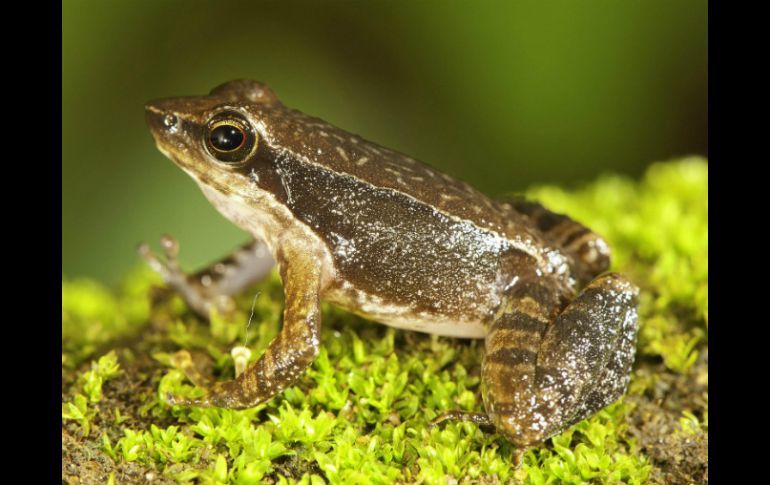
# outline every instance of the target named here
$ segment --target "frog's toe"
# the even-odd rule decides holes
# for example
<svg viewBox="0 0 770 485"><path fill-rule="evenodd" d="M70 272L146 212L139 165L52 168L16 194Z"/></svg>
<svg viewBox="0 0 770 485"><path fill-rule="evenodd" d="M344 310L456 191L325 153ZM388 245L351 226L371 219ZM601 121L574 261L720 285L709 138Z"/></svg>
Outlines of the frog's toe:
<svg viewBox="0 0 770 485"><path fill-rule="evenodd" d="M160 257L145 243L139 244L138 253L145 260L152 270L159 274L167 286L181 295L190 308L203 318L208 318L210 310L213 306L222 313L228 313L234 309L234 301L229 296L216 294L206 284L208 280L189 275L182 270L178 262L179 244L173 236L163 235L160 241L165 257Z"/></svg>
<svg viewBox="0 0 770 485"><path fill-rule="evenodd" d="M171 365L176 368L182 371L189 380L197 386L205 388L212 384L214 380L213 376L204 374L195 363L191 354L185 350L179 350L171 356Z"/></svg>
<svg viewBox="0 0 770 485"><path fill-rule="evenodd" d="M170 405L185 405L189 404L190 399L179 395L176 395L170 392L166 392L164 398L165 402Z"/></svg>
<svg viewBox="0 0 770 485"><path fill-rule="evenodd" d="M451 420L462 421L470 421L480 425L493 425L493 424L488 415L483 413L468 412L459 410L451 410L443 413L432 420L428 427L430 430L443 422Z"/></svg>
<svg viewBox="0 0 770 485"><path fill-rule="evenodd" d="M167 285L175 289L186 277L180 268L176 259L179 249L178 244L172 237L170 241L164 239L171 236L164 236L161 240L161 244L164 249L166 259L165 260L158 256L150 247L147 243L142 243L138 246L137 250L140 256L145 260L152 270L159 274Z"/></svg>
<svg viewBox="0 0 770 485"><path fill-rule="evenodd" d="M151 268L162 277L165 284L180 295L191 309L205 320L209 318L211 309L215 308L221 315L233 312L236 306L232 295L237 294L249 285L267 275L275 263L263 242L252 241L245 245L230 256L196 273L185 273L178 262L179 244L176 239L169 235L163 235L160 241L164 256L159 256L145 243L139 245L138 252Z"/></svg>
<svg viewBox="0 0 770 485"><path fill-rule="evenodd" d="M198 398L190 398L178 396L173 396L173 404L203 407L218 407L232 409L244 409L252 407L262 401L255 401L244 394L243 381L235 380L216 382L210 387L206 389L206 394Z"/></svg>
<svg viewBox="0 0 770 485"><path fill-rule="evenodd" d="M169 392L170 393L166 393L165 398L166 403L170 405L188 406L207 407L211 407L208 398L206 396L199 398L191 398L173 394Z"/></svg>
<svg viewBox="0 0 770 485"><path fill-rule="evenodd" d="M177 240L173 236L166 234L161 236L160 242L165 254L168 261L172 262L176 262L179 252L179 244Z"/></svg>
<svg viewBox="0 0 770 485"><path fill-rule="evenodd" d="M164 276L165 264L152 250L148 244L143 242L137 246L137 252L146 262L152 270Z"/></svg>

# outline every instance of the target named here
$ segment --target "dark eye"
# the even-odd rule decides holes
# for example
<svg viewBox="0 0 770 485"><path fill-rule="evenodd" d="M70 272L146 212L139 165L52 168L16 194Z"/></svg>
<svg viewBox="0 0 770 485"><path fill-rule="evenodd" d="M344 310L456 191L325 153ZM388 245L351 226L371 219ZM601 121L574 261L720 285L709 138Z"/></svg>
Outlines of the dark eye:
<svg viewBox="0 0 770 485"><path fill-rule="evenodd" d="M205 144L210 154L220 161L230 163L237 163L245 160L253 151L257 143L257 137L247 120L237 113L224 113L214 117L208 124L206 135Z"/></svg>
<svg viewBox="0 0 770 485"><path fill-rule="evenodd" d="M209 142L215 150L223 152L231 152L241 147L246 139L246 135L241 127L226 124L222 124L214 128L210 133Z"/></svg>

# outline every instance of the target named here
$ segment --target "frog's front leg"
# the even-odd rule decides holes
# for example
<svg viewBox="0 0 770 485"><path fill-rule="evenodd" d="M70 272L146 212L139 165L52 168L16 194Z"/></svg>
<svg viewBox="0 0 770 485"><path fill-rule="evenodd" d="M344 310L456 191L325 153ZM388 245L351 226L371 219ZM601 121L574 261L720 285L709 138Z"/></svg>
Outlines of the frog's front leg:
<svg viewBox="0 0 770 485"><path fill-rule="evenodd" d="M208 318L211 308L214 307L221 312L225 312L234 306L231 296L239 293L253 283L265 277L275 264L265 244L258 240L253 240L239 248L227 257L196 273L188 274L181 269L178 262L179 245L173 237L166 235L161 238L161 245L165 254L165 261L154 254L146 244L139 245L139 252L153 270L160 274L166 284L181 295L190 308L203 318Z"/></svg>
<svg viewBox="0 0 770 485"><path fill-rule="evenodd" d="M627 387L634 357L637 328L637 288L620 274L608 274L593 280L552 322L555 301L545 286L520 284L494 322L486 339L486 352L482 367L482 388L487 414L498 430L515 444L524 447L540 442L591 415L620 397Z"/></svg>
<svg viewBox="0 0 770 485"><path fill-rule="evenodd" d="M242 409L252 407L271 398L293 383L315 359L319 352L321 323L320 314L320 302L322 258L306 248L288 246L278 251L278 260L285 296L283 328L270 344L260 359L234 380L216 383L203 398L190 400L171 396L170 403Z"/></svg>

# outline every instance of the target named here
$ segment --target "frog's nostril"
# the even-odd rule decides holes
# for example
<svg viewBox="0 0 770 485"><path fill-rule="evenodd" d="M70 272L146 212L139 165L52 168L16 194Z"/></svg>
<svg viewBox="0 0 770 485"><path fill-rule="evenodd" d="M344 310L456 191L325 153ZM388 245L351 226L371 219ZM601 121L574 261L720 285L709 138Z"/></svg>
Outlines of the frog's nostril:
<svg viewBox="0 0 770 485"><path fill-rule="evenodd" d="M166 114L163 118L163 124L172 134L178 130L178 119L176 115L170 114Z"/></svg>
<svg viewBox="0 0 770 485"><path fill-rule="evenodd" d="M181 124L179 117L168 110L159 107L154 103L149 103L145 105L145 111L147 122L149 125L159 131L164 131L171 134L177 133Z"/></svg>

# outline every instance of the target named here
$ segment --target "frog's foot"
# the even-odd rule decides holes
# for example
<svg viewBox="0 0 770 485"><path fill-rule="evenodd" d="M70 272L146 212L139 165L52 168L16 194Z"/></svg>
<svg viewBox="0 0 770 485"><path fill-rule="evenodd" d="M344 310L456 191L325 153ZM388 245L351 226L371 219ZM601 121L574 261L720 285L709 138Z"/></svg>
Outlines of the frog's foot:
<svg viewBox="0 0 770 485"><path fill-rule="evenodd" d="M177 369L182 370L185 375L194 385L205 389L216 386L213 376L202 373L197 365L196 366L190 353L185 350L181 350L172 355L171 360L171 364ZM231 351L231 355L234 359L236 378L240 376L245 370L246 363L251 355L251 351L246 347L240 346L235 346ZM168 403L174 405L183 405L212 406L219 405L214 403L206 396L202 398L194 399L174 395L169 393L165 396ZM217 391L213 392L209 391L206 395L211 394L216 395Z"/></svg>
<svg viewBox="0 0 770 485"><path fill-rule="evenodd" d="M596 412L622 395L627 386L634 357L637 328L637 288L621 275L607 274L592 281L551 323L549 317L557 308L547 301L546 287L535 284L521 286L526 291L509 296L509 304L493 324L486 340L486 353L482 369L482 379L485 385L485 406L497 429L515 444L526 446L542 441Z"/></svg>
<svg viewBox="0 0 770 485"><path fill-rule="evenodd" d="M487 414L483 413L477 413L458 410L451 410L443 413L434 419L428 426L430 430L443 422L450 420L463 421L469 421L481 425L493 426L494 424Z"/></svg>
<svg viewBox="0 0 770 485"><path fill-rule="evenodd" d="M160 274L166 284L181 295L190 308L203 318L208 318L212 308L216 308L221 313L228 313L235 308L232 296L268 274L275 263L265 245L259 241L252 241L235 251L232 255L197 273L187 274L180 267L178 262L179 244L173 237L165 235L160 239L166 260L159 258L146 244L141 244L138 249L140 254L154 271Z"/></svg>

